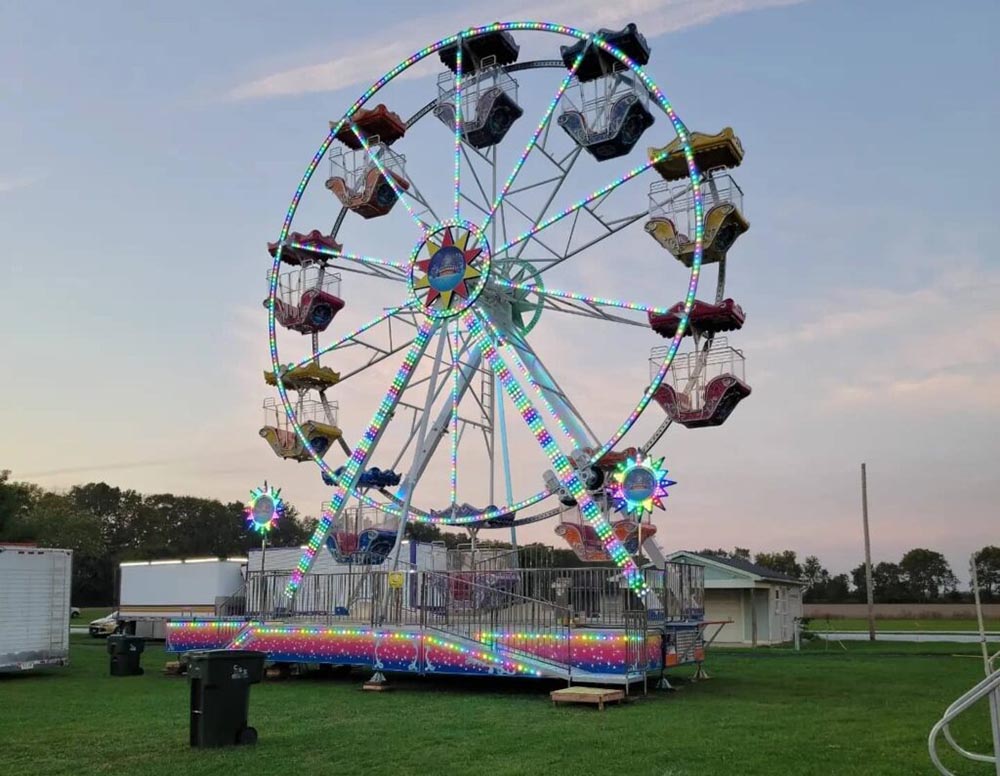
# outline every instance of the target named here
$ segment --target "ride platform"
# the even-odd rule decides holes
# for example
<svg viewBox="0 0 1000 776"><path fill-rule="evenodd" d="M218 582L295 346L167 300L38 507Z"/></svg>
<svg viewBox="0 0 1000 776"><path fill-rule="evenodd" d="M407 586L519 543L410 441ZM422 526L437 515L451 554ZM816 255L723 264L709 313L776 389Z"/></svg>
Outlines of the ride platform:
<svg viewBox="0 0 1000 776"><path fill-rule="evenodd" d="M376 671L434 675L495 676L561 679L605 685L621 685L643 680L647 675L678 666L701 663L704 659L703 646L684 654L674 645L693 640L700 631L700 623L679 623L668 626L669 638L662 632L650 633L646 638L625 632L623 628L577 628L567 635L557 628L546 632L503 634L490 632L488 623L482 623L483 632L460 633L449 629L411 625L357 625L344 618L341 624L326 625L292 621L178 620L168 623L166 651L176 653L205 649L251 649L266 652L270 661L359 667Z"/></svg>
<svg viewBox="0 0 1000 776"><path fill-rule="evenodd" d="M340 574L306 574L294 599L283 596L291 573L249 572L245 590L218 608L219 617L171 620L167 629L167 651L177 653L200 649L252 649L265 652L271 662L337 665L400 673L545 678L600 685L625 686L679 665L700 664L704 659L702 611L693 597L682 608L681 597L691 592L693 576L678 569L649 570L651 608L631 610L626 600L632 592L619 586L617 569L498 569L491 571L396 571L354 568ZM658 603L665 598L678 603L669 613Z"/></svg>

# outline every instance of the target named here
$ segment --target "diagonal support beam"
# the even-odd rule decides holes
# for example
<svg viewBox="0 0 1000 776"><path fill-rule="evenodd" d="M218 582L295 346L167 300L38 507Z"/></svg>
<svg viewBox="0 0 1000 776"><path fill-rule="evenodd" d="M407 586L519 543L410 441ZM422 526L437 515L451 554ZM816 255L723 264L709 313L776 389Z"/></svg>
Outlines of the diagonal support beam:
<svg viewBox="0 0 1000 776"><path fill-rule="evenodd" d="M579 474L559 448L536 406L524 393L497 347L495 335L491 335L492 323L480 311L467 311L463 316L463 322L480 351L544 452L548 456L561 483L577 502L582 515L595 530L609 555L621 569L630 588L641 596L648 591L643 575L622 543L617 539L599 507L584 486ZM514 349L504 345L505 354L516 369L527 376L527 370ZM551 422L559 423L559 419L541 392L536 389L537 401L544 409Z"/></svg>
<svg viewBox="0 0 1000 776"><path fill-rule="evenodd" d="M317 553L335 522L346 506L348 499L384 432L395 408L430 340L439 325L436 321L429 319L422 323L412 344L389 389L375 413L361 440L352 453L338 482L331 502L325 510L284 591L287 598L293 598L301 583L303 576L311 569ZM330 467L317 457L317 461L326 472Z"/></svg>

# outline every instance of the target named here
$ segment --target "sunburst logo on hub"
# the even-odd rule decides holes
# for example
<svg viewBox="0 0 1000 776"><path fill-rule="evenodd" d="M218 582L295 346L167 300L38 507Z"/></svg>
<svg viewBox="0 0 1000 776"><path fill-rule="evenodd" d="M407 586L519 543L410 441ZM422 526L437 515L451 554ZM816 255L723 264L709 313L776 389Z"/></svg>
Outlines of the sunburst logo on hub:
<svg viewBox="0 0 1000 776"><path fill-rule="evenodd" d="M652 513L654 506L664 510L663 500L668 496L667 488L676 483L667 477L668 471L663 465L664 459L646 461L639 455L619 463L612 474L612 481L608 491L613 501L616 511L642 518L646 512Z"/></svg>
<svg viewBox="0 0 1000 776"><path fill-rule="evenodd" d="M441 311L457 310L465 306L460 301L470 301L484 273L479 266L484 250L478 237L467 228L452 225L445 227L429 236L424 244L427 250L427 259L416 259L414 266L413 291L427 308L435 308Z"/></svg>

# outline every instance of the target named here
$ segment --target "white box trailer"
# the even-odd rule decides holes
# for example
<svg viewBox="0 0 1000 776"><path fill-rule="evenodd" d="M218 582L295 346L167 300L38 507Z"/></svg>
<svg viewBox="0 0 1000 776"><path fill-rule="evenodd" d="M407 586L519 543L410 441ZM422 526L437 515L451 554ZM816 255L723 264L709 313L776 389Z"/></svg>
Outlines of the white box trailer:
<svg viewBox="0 0 1000 776"><path fill-rule="evenodd" d="M20 545L0 544L0 672L22 671L48 665L69 665L69 627L72 574L72 550L41 548Z"/></svg>
<svg viewBox="0 0 1000 776"><path fill-rule="evenodd" d="M400 550L400 561L405 567L431 571L446 571L448 567L447 550L443 543L419 542L403 540ZM263 554L265 571L282 572L291 572L296 568L305 547L267 547L265 554L255 547L248 552L248 571L259 573ZM349 564L339 563L324 549L316 554L311 574L327 574L344 573L350 568ZM373 567L376 569L392 570L392 555L382 564Z"/></svg>
<svg viewBox="0 0 1000 776"><path fill-rule="evenodd" d="M283 591L286 578L296 568L305 547L286 547L282 548L267 548L266 553L254 548L248 552L248 582L243 600L234 602L236 606L234 613L242 611L241 607L247 606L253 611L259 611L262 607L273 613L282 612L288 616L311 616L332 613L331 606L335 609L349 599L366 600L372 596L372 582L366 575L368 571L387 572L393 569L392 556L377 565L350 564L338 562L329 552L322 550L316 554L314 564L292 602L286 600ZM400 571L446 571L448 567L448 553L444 544L404 540L400 548ZM418 593L415 586L411 588L412 575L406 574L403 583L403 598L415 605ZM262 559L266 578L261 580Z"/></svg>
<svg viewBox="0 0 1000 776"><path fill-rule="evenodd" d="M200 559L124 562L120 564L119 601L117 620L122 631L147 638L165 639L166 624L170 619L185 618L210 618L216 615L219 606L243 587L246 558L217 559Z"/></svg>

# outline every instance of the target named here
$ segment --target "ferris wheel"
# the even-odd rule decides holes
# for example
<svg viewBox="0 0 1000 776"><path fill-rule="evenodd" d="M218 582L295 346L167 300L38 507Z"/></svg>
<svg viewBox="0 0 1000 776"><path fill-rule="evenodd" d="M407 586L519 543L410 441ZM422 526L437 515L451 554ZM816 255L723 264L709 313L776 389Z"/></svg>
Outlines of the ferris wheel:
<svg viewBox="0 0 1000 776"><path fill-rule="evenodd" d="M650 517L673 483L653 447L673 423L691 428L720 425L750 390L743 373L743 354L719 334L742 328L745 313L725 292L727 251L748 227L740 191L729 171L743 160L742 144L730 128L714 135L690 132L645 69L651 50L635 25L592 33L547 22L508 22L467 29L421 49L375 81L331 126L296 189L278 239L270 245L268 315L271 367L263 377L278 393L265 401L262 435L280 458L317 464L333 494L285 592L292 596L324 544L339 561L379 564L398 546L407 520L479 529L510 528L549 519L583 561L615 561L635 591L645 584L633 556L654 550ZM703 265L716 264L714 299L697 298ZM521 50L550 53L551 58L521 58ZM642 420L651 403L658 405L653 422ZM356 431L337 415L348 410ZM293 219L308 225L293 232Z"/></svg>

